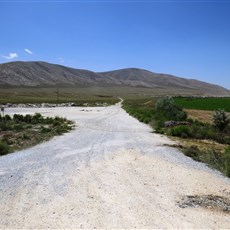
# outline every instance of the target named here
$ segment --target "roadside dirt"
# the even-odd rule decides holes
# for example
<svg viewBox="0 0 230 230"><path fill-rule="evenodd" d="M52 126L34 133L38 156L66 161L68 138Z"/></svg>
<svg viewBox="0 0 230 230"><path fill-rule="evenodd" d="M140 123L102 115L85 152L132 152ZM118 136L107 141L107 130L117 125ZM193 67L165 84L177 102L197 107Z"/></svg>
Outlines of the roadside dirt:
<svg viewBox="0 0 230 230"><path fill-rule="evenodd" d="M0 158L0 228L122 228L230 228L230 215L228 211L220 208L208 208L204 205L199 205L200 200L209 197L222 198L228 203L230 196L230 180L219 173L185 156L175 148L165 146L176 144L165 137L152 133L150 128L131 117L121 109L119 105L101 108L64 108L36 109L36 111L48 116L54 115L63 116L76 122L76 129L67 134L55 138L50 141L26 150L14 153ZM33 113L33 109L8 109L7 113Z"/></svg>

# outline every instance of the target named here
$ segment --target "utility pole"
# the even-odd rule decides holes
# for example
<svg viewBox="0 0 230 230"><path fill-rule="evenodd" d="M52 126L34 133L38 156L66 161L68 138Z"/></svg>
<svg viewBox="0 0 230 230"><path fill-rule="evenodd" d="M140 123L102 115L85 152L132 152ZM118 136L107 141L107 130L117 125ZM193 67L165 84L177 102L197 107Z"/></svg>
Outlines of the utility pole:
<svg viewBox="0 0 230 230"><path fill-rule="evenodd" d="M4 107L1 107L2 116L4 117Z"/></svg>
<svg viewBox="0 0 230 230"><path fill-rule="evenodd" d="M59 104L59 88L57 88L57 93L56 91L57 95L57 104Z"/></svg>

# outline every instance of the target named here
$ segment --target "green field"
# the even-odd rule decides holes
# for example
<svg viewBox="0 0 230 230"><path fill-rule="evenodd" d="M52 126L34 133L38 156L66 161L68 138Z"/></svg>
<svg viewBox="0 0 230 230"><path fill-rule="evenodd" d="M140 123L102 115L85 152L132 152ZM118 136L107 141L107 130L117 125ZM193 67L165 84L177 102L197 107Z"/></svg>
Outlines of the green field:
<svg viewBox="0 0 230 230"><path fill-rule="evenodd" d="M211 111L219 109L223 109L227 112L230 112L230 98L197 98L185 97L177 97L179 98L174 98L174 99L176 103L177 104L186 109L205 110L209 110Z"/></svg>

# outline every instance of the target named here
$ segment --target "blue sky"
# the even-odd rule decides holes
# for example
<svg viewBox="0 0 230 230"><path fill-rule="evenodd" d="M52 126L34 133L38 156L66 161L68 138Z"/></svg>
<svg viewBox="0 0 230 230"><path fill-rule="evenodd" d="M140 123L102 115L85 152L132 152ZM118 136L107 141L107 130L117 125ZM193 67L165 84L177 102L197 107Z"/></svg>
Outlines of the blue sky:
<svg viewBox="0 0 230 230"><path fill-rule="evenodd" d="M20 1L0 0L0 63L12 61L32 61L37 60L60 64L76 68L87 69L94 71L104 71L130 67L143 68L154 72L167 73L182 77L196 79L220 85L230 89L230 1L128 1L105 0L101 1Z"/></svg>

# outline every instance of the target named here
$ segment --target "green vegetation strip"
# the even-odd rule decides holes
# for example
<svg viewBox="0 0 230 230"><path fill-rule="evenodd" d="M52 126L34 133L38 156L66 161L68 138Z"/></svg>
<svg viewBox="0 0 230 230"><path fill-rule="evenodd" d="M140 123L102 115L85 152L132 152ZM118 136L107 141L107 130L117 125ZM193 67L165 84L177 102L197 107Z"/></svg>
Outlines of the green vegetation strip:
<svg viewBox="0 0 230 230"><path fill-rule="evenodd" d="M186 109L206 110L212 110L210 111L216 110L220 108L225 110L226 112L230 112L230 98L204 98L182 97L177 97L179 98L174 98L176 104Z"/></svg>
<svg viewBox="0 0 230 230"><path fill-rule="evenodd" d="M35 113L33 116L28 114L24 116L19 114L14 114L12 118L8 115L4 116L0 115L0 155L4 155L14 151L23 149L29 147L33 146L41 142L48 140L56 135L60 135L72 129L73 123L65 118L57 117L44 117L39 113Z"/></svg>
<svg viewBox="0 0 230 230"><path fill-rule="evenodd" d="M158 99L145 98L147 99L125 100L122 107L131 115L135 117L140 121L151 125L156 132L179 138L179 140L186 140L184 143L188 142L193 143L189 145L185 144L180 145L182 151L188 156L198 161L203 162L212 167L217 169L222 172L227 176L230 177L230 132L229 119L223 110L216 110L213 114L213 123L211 124L201 122L197 120L188 119L186 114L178 104L178 98L175 100L171 98L162 98ZM224 102L223 104L224 98L221 99L217 98L215 102L219 102L215 108L223 108ZM213 142L212 148L210 148L210 142ZM198 104L199 99L194 99L196 102ZM199 107L203 110L204 110L204 107ZM224 146L220 149L218 146ZM215 101L212 97L211 101Z"/></svg>

